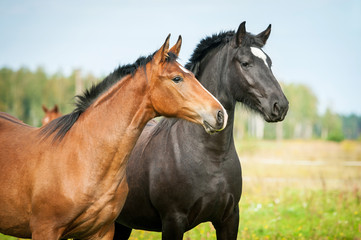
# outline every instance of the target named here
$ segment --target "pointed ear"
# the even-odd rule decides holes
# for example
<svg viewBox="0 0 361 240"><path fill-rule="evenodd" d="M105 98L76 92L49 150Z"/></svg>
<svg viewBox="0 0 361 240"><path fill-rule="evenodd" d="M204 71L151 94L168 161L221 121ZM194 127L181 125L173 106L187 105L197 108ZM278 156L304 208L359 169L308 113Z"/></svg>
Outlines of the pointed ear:
<svg viewBox="0 0 361 240"><path fill-rule="evenodd" d="M168 51L173 53L176 54L177 58L179 55L179 51L180 53L182 42L182 38L180 34L179 37L176 43L176 44Z"/></svg>
<svg viewBox="0 0 361 240"><path fill-rule="evenodd" d="M169 49L169 44L170 34L169 34L166 39L164 43L160 49L156 52L153 58L157 63L164 62L166 59L168 55Z"/></svg>
<svg viewBox="0 0 361 240"><path fill-rule="evenodd" d="M246 23L245 21L240 24L236 34L236 45L239 46L241 45L243 39L246 34L246 29L245 25Z"/></svg>
<svg viewBox="0 0 361 240"><path fill-rule="evenodd" d="M58 105L56 103L53 109L53 112L58 113Z"/></svg>
<svg viewBox="0 0 361 240"><path fill-rule="evenodd" d="M270 24L265 31L262 32L257 35L256 37L260 38L263 43L263 45L265 45L270 35L271 31L271 24Z"/></svg>
<svg viewBox="0 0 361 240"><path fill-rule="evenodd" d="M45 113L49 112L48 111L48 109L47 108L43 103L42 108Z"/></svg>

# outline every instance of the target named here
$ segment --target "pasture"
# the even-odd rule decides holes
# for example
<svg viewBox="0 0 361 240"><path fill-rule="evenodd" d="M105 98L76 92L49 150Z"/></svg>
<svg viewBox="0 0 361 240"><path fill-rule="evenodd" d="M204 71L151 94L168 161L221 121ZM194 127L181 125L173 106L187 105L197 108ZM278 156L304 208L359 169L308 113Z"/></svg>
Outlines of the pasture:
<svg viewBox="0 0 361 240"><path fill-rule="evenodd" d="M303 141L299 140L281 141L268 141L245 140L236 143L241 161L244 179L242 198L240 202L240 222L238 239L361 239L361 142L346 141L339 143L319 141ZM215 232L211 223L203 223L185 234L184 239L216 239ZM132 231L131 240L144 239L161 239L160 233L152 233L144 231Z"/></svg>
<svg viewBox="0 0 361 240"><path fill-rule="evenodd" d="M339 143L319 141L303 141L299 140L279 141L266 141L244 140L236 143L237 149L241 160L244 179L242 198L240 202L240 222L238 239L361 239L361 142L347 141ZM184 239L216 239L213 227L210 223L203 223L185 234ZM147 239L160 239L162 234L150 232L133 230L130 240ZM0 240L11 239L16 239L0 235Z"/></svg>

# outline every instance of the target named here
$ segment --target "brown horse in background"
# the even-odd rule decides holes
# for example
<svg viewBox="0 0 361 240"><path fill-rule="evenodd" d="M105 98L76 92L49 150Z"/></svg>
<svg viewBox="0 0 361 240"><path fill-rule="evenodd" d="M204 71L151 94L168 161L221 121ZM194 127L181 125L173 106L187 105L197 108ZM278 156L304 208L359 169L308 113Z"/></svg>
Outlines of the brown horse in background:
<svg viewBox="0 0 361 240"><path fill-rule="evenodd" d="M169 51L169 35L161 48L150 56L140 58L134 63L118 68L101 82L77 98L76 109L71 113L61 117L40 128L31 127L4 113L0 113L0 232L17 237L50 240L64 238L113 239L114 221L123 207L128 191L125 169L130 152L147 122L156 116L179 117L203 125L207 132L219 131L225 128L227 120L227 113L221 104L206 90L200 84L192 73L184 68L176 61L181 47L181 37Z"/></svg>
<svg viewBox="0 0 361 240"><path fill-rule="evenodd" d="M59 112L58 106L56 103L53 108L49 110L45 105L42 105L42 108L45 114L45 115L42 120L42 126L46 125L46 124L55 119L63 115Z"/></svg>

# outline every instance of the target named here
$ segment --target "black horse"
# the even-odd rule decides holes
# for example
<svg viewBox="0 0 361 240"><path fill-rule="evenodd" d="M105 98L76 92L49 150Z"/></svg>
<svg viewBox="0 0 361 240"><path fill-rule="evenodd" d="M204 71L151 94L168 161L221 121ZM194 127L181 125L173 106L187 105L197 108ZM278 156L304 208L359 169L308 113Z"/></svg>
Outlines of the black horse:
<svg viewBox="0 0 361 240"><path fill-rule="evenodd" d="M263 115L264 119L269 122L283 121L288 109L288 102L271 70L271 60L261 49L265 44L271 32L271 25L264 31L256 36L246 32L244 21L236 31L225 32L203 39L196 48L186 68L193 72L199 80L222 104L226 109L229 115L227 127L221 132L214 135L207 135L200 126L178 119L163 119L158 123L150 122L143 132L131 154L127 168L127 179L129 187L129 193L123 209L116 221L116 226L114 239L129 239L132 228L154 231L162 231L162 239L182 239L184 233L203 222L211 221L216 230L217 239L237 239L239 219L239 209L238 205L242 190L242 178L240 162L235 149L233 137L233 130L234 114L236 102L241 102Z"/></svg>

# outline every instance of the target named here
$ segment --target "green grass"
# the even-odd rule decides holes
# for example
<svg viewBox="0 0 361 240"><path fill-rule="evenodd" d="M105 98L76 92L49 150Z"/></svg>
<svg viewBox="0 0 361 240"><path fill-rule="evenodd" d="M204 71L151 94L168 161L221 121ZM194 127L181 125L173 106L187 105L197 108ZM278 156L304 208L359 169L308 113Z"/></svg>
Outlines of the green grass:
<svg viewBox="0 0 361 240"><path fill-rule="evenodd" d="M15 240L18 239L13 237L2 235L4 234L0 234L0 239L3 240Z"/></svg>
<svg viewBox="0 0 361 240"><path fill-rule="evenodd" d="M361 239L361 167L346 167L339 164L343 161L361 161L361 143L347 141L340 143L317 141L306 141L298 140L277 142L273 141L253 141L243 141L236 143L242 164L244 177L249 179L244 181L244 187L240 207L240 221L238 239L339 239ZM210 223L203 223L185 234L184 239L216 239L215 231ZM306 160L311 161L326 161L330 164L317 166L281 165L263 164L256 161L260 160L275 159L290 161ZM161 239L161 234L142 231L132 231L131 240L142 239ZM273 180L278 178L282 181L267 181L267 177Z"/></svg>
<svg viewBox="0 0 361 240"><path fill-rule="evenodd" d="M360 203L361 195L359 191L351 192L346 192L331 190L302 190L302 191L286 188L268 196L254 194L250 195L245 194L242 198L240 205L240 221L238 239L346 239L361 239L361 205ZM184 239L216 239L215 231L210 223L203 223L185 234ZM132 231L131 240L152 239L161 239L161 234L143 231Z"/></svg>
<svg viewBox="0 0 361 240"><path fill-rule="evenodd" d="M241 200L240 207L240 221L238 239L302 239L361 239L361 194L359 190L350 191L328 190L298 190L287 188L274 192L263 193L255 191L250 194L244 193ZM214 227L209 223L203 223L185 234L184 239L216 239ZM161 239L161 234L152 232L134 230L130 239L134 240L149 239ZM0 236L1 240L14 239L3 236Z"/></svg>
<svg viewBox="0 0 361 240"><path fill-rule="evenodd" d="M236 144L242 164L244 180L242 198L240 204L240 221L238 239L270 239L274 240L293 239L314 239L321 240L332 239L361 240L361 167L351 167L340 164L344 161L361 161L361 143L346 141L342 143L336 143L317 141L284 141L280 142L264 141L244 141ZM216 239L215 231L211 223L206 222L185 233L184 239L200 240L211 239ZM316 161L326 161L327 165L315 166L302 166L289 164L281 165L264 163L268 159L280 159L288 162L301 160ZM161 233L133 230L130 240L161 239ZM14 240L17 238L10 238L0 235L0 240ZM258 161L263 159L263 164Z"/></svg>
<svg viewBox="0 0 361 240"><path fill-rule="evenodd" d="M241 203L241 221L239 229L239 235L240 239L361 239L361 211L360 198L361 196L359 192L343 192L332 190L328 191L320 190L314 190L310 191L306 190L301 191L292 189L285 189L276 197L271 197L257 200L254 196L244 196Z"/></svg>

